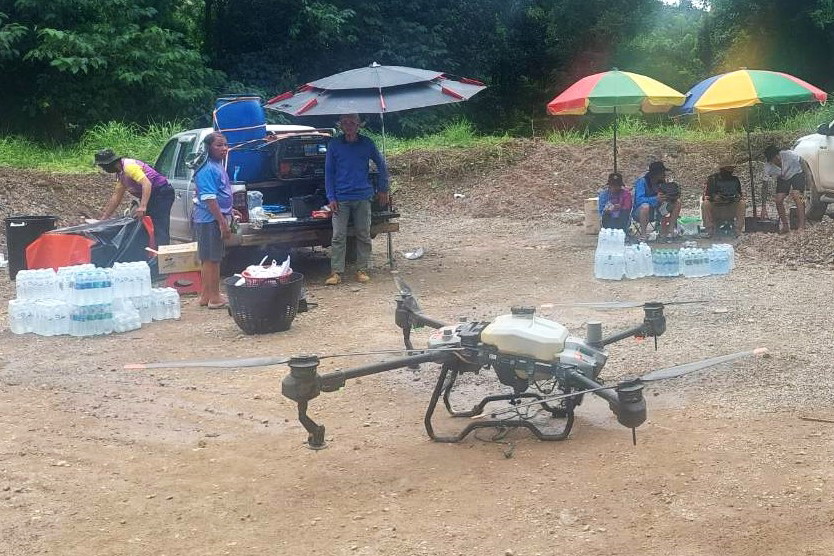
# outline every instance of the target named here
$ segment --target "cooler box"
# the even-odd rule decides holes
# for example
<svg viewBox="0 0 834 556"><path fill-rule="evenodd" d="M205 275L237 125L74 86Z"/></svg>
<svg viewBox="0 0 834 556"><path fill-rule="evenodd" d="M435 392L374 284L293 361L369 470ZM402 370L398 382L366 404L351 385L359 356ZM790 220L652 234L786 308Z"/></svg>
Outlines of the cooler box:
<svg viewBox="0 0 834 556"><path fill-rule="evenodd" d="M157 260L160 274L165 274L189 272L200 270L200 262L198 254L198 246L196 242L181 244L159 246L158 251Z"/></svg>

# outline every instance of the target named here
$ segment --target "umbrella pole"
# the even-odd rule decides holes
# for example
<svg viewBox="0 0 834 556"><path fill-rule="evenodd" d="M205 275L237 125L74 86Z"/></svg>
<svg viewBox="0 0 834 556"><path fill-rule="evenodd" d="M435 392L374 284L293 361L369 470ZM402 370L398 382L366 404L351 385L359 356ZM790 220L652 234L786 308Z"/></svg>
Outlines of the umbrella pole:
<svg viewBox="0 0 834 556"><path fill-rule="evenodd" d="M757 216L757 212L755 191L753 170L751 136L749 122L749 109L745 113L745 126L748 150L749 175L750 181L751 195L753 214L754 218Z"/></svg>
<svg viewBox="0 0 834 556"><path fill-rule="evenodd" d="M391 232L386 232L387 240L387 247L388 265L391 270L395 269L395 264L393 254L393 243L392 236ZM383 159L385 156L385 136L384 113L380 112L381 125L382 139L382 153Z"/></svg>
<svg viewBox="0 0 834 556"><path fill-rule="evenodd" d="M614 110L614 126L613 141L614 163L614 170L615 174L618 171L617 166L617 128L618 130L617 121L618 117L617 112L617 108L615 105Z"/></svg>

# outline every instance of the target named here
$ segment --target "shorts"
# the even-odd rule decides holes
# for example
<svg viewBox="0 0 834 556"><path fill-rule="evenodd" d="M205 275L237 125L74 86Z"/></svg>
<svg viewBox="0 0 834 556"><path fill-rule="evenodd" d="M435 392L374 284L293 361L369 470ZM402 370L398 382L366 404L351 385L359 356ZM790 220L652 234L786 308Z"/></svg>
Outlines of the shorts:
<svg viewBox="0 0 834 556"><path fill-rule="evenodd" d="M777 178L776 194L780 193L789 194L791 190L794 190L804 194L806 186L806 181L804 172L800 172L787 180Z"/></svg>
<svg viewBox="0 0 834 556"><path fill-rule="evenodd" d="M198 244L198 251L199 257L202 262L213 262L218 263L222 262L225 252L225 247L221 236L219 224L215 221L210 222L202 222L194 223L194 228L195 238Z"/></svg>

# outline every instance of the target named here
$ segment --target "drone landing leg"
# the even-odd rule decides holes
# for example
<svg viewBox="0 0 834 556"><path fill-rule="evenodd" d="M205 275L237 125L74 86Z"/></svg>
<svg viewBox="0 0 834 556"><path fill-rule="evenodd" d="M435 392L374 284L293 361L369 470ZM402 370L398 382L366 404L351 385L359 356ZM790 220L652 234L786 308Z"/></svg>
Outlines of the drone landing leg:
<svg viewBox="0 0 834 556"><path fill-rule="evenodd" d="M306 413L308 405L308 401L298 401L298 412L299 420L304 427L309 432L307 446L312 449L318 450L327 447L324 440L325 430L325 426L316 424Z"/></svg>
<svg viewBox="0 0 834 556"><path fill-rule="evenodd" d="M561 432L554 434L546 433L529 421L522 419L483 420L471 423L467 426L456 436L437 436L434 432L431 420L435 409L442 393L444 394L444 403L448 403L448 395L457 375L456 371L451 371L447 364L443 366L430 400L424 420L425 427L428 435L434 442L449 443L458 443L475 430L481 428L527 428L537 439L545 441L557 441L564 440L569 436L574 420L574 414L572 408L567 412L565 425ZM516 399L522 397L538 397L537 394L530 393L518 394L511 394L485 397L472 412L453 412L448 404L447 408L453 416L472 416L478 414L488 402L505 399ZM448 385L445 383L450 370L453 374Z"/></svg>
<svg viewBox="0 0 834 556"><path fill-rule="evenodd" d="M488 403L499 401L507 401L525 398L536 399L544 399L541 395L531 392L495 395L488 396L484 398L470 410L455 410L452 406L450 399L451 393L457 378L459 375L459 370L452 370L451 375L443 390L443 401L448 413L455 417L472 417L481 414ZM563 408L552 407L543 401L542 407L549 412L555 417L563 418L567 416L567 411Z"/></svg>

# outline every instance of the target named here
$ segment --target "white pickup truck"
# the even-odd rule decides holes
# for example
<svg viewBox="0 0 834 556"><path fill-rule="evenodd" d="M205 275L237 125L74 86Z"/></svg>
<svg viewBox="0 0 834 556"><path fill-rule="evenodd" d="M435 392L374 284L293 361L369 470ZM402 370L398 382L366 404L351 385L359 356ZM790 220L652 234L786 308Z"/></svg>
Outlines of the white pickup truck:
<svg viewBox="0 0 834 556"><path fill-rule="evenodd" d="M332 131L293 125L267 125L267 131L274 133L276 138L263 147L267 150L262 169L257 172L258 179L246 183L247 191L261 191L264 205L282 205L287 208L286 217L265 222L260 226L242 224L227 244L229 254L249 248L274 248L282 250L298 247L330 246L332 231L330 220L309 218L306 214L291 214L292 199L302 199L322 194L324 190L324 162L327 147ZM154 166L157 171L166 176L176 192L171 212L170 233L173 241L192 242L191 217L194 206L194 192L193 171L186 163L190 155L202 150L203 140L214 129L202 128L182 132L175 135L166 143ZM399 215L388 208L376 206L372 217L371 236L398 231L400 226L395 220ZM349 227L348 256L353 255L355 239Z"/></svg>
<svg viewBox="0 0 834 556"><path fill-rule="evenodd" d="M806 213L809 220L820 220L825 214L829 203L834 203L834 121L820 124L816 133L799 138L793 147L793 151L797 153L801 158L807 182L806 191Z"/></svg>

